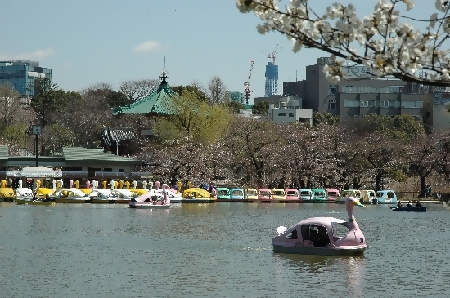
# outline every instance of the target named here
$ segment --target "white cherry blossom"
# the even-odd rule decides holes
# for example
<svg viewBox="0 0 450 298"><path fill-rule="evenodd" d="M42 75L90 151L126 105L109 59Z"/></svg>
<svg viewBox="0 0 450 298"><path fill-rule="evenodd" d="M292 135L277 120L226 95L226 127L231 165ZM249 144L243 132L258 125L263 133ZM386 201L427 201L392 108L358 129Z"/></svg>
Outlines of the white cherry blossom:
<svg viewBox="0 0 450 298"><path fill-rule="evenodd" d="M430 16L419 20L404 14L414 8L414 0L376 0L372 14L362 18L358 17L356 8L353 4L345 5L335 2L328 6L323 15L311 8L308 0L291 0L285 9L277 8L277 0L236 0L237 9L244 13L252 12L261 19L262 23L258 25L258 31L262 34L273 31L281 33L293 42L293 48L294 52L300 51L302 47L315 48L331 54L334 58L332 65L326 65L323 69L329 79L335 81L346 75L341 71L342 61L351 61L357 64L364 64L373 68L373 74L383 77L393 77L407 81L418 82L429 85L442 86L450 85L450 80L447 68L450 63L450 51L445 47L450 36L450 26L449 1L435 0L436 11ZM427 23L424 32L414 29L421 23ZM428 72L428 76L419 76L420 71Z"/></svg>

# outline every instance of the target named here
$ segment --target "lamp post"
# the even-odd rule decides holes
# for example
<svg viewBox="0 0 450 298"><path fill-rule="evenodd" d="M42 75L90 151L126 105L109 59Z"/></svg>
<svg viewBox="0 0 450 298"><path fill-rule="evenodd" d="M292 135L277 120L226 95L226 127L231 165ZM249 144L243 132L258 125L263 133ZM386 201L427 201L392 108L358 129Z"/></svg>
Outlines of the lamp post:
<svg viewBox="0 0 450 298"><path fill-rule="evenodd" d="M38 144L39 137L37 137L41 134L42 130L42 126L40 125L32 125L31 131L33 136L34 134L35 136L35 149L36 163L36 167L38 167L38 158L39 154L38 153L39 149Z"/></svg>
<svg viewBox="0 0 450 298"><path fill-rule="evenodd" d="M26 150L27 146L27 137L29 134L30 133L29 130L25 130L24 135L24 147Z"/></svg>
<svg viewBox="0 0 450 298"><path fill-rule="evenodd" d="M119 145L120 141L116 140L116 154L118 157L119 153Z"/></svg>

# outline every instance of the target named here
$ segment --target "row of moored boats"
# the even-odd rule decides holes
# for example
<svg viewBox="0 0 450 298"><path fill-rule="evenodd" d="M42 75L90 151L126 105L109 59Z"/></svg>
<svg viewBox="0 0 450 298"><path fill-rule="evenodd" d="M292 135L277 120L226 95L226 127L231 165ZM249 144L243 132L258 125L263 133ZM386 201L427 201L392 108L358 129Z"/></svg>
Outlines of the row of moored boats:
<svg viewBox="0 0 450 298"><path fill-rule="evenodd" d="M243 200L250 201L273 202L308 202L312 203L317 202L325 202L344 203L345 197L353 197L359 199L362 204L395 204L398 202L396 194L394 190L379 190L381 191L351 189L342 191L331 188L325 189L321 188L309 189L252 189L230 188L219 188L217 190L217 201L228 201Z"/></svg>
<svg viewBox="0 0 450 298"><path fill-rule="evenodd" d="M89 188L56 188L63 183L54 184L52 188L38 188L34 191L28 188L20 187L14 190L15 201L19 204L51 205L55 203L117 203L128 204L132 207L138 208L140 204L144 206L151 205L167 205L173 203L197 202L198 203L221 202L302 202L306 203L325 202L344 203L346 197L357 198L361 204L395 204L399 201L394 190L379 190L381 191L350 189L341 191L337 189L330 188L326 189L321 188L309 189L252 189L219 187L211 192L201 188L193 188L185 189L181 194L178 190L170 188L165 184L161 187L157 181L154 188L128 188L120 189L113 187L99 189L96 184Z"/></svg>
<svg viewBox="0 0 450 298"><path fill-rule="evenodd" d="M38 188L34 191L28 188L20 187L14 190L15 196L15 200L17 204L46 205L53 205L57 203L103 203L112 204L117 203L128 204L132 207L139 208L166 208L170 207L170 203L178 203L182 201L182 195L174 190L163 186L163 188L149 189L98 189L94 187L85 189L71 188L62 188L58 189L52 188Z"/></svg>

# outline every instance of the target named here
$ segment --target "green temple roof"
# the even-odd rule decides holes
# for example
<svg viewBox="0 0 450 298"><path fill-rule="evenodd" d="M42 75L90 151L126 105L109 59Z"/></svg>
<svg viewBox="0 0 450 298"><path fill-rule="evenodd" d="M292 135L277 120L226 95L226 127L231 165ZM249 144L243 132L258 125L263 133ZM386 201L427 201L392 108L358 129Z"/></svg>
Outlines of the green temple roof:
<svg viewBox="0 0 450 298"><path fill-rule="evenodd" d="M135 163L139 162L135 159L104 152L104 149L89 149L81 147L63 147L62 149L65 162L78 162L82 160L89 161L93 161L116 162L124 162L137 164Z"/></svg>
<svg viewBox="0 0 450 298"><path fill-rule="evenodd" d="M0 145L0 159L5 159L7 160L9 155L8 150L8 146L6 145Z"/></svg>
<svg viewBox="0 0 450 298"><path fill-rule="evenodd" d="M117 108L113 111L113 115L128 114L147 114L168 115L172 115L176 113L176 107L173 99L179 95L170 88L166 80L167 76L164 70L160 78L161 82L157 90L151 94L142 98L131 104L127 106Z"/></svg>

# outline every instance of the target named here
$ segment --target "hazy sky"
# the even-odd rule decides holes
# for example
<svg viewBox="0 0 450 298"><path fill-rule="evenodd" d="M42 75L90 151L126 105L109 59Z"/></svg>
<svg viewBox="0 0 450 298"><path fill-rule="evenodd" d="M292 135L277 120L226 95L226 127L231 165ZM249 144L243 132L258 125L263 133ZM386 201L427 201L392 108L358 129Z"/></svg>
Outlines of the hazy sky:
<svg viewBox="0 0 450 298"><path fill-rule="evenodd" d="M39 61L41 66L53 69L53 81L66 90L80 90L98 82L110 83L116 89L122 81L158 77L163 69L163 59L165 55L170 85L186 85L196 80L206 86L210 78L216 75L221 77L230 91L243 91L248 76L251 60L255 61L251 81L252 97L264 95L265 68L268 53L280 47L276 62L279 66L279 92L282 92L282 81L294 81L297 69L299 79L304 78L306 65L315 64L317 57L329 56L317 50L305 49L294 55L291 42L277 32L261 36L256 30L259 19L252 14L240 14L235 5L235 0L132 0L126 1L104 0L79 0L75 1L57 0L1 0L2 14L0 21L0 60L11 59L27 59ZM415 0L416 6L412 15L428 19L434 11L434 0ZM369 14L377 0L365 0L363 5L358 1L353 1L362 15ZM320 14L325 13L325 7L336 0L316 0Z"/></svg>

